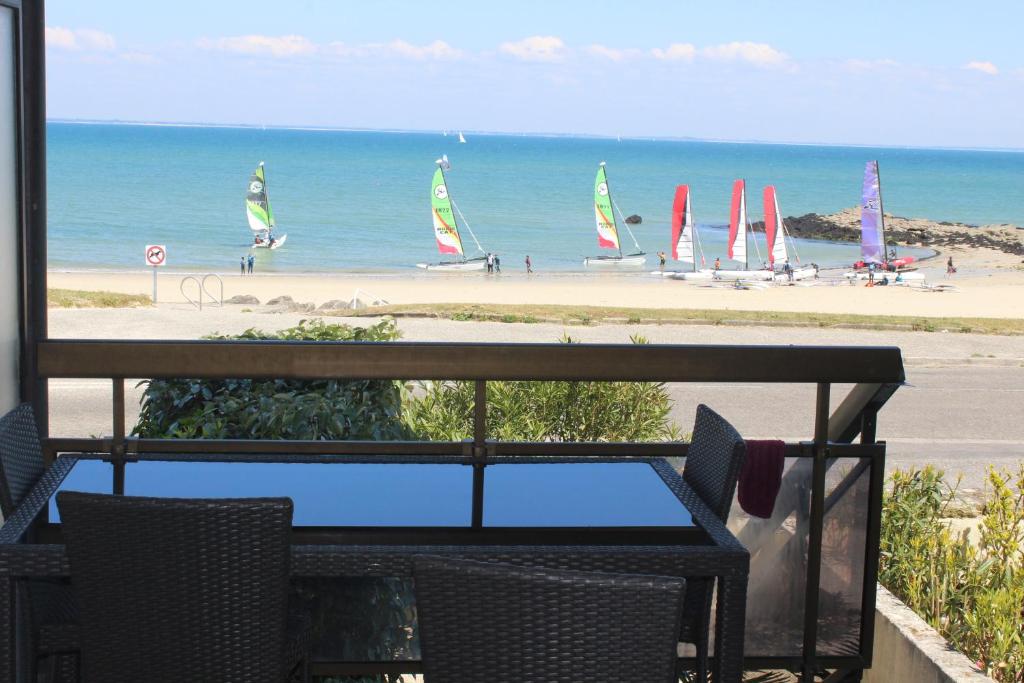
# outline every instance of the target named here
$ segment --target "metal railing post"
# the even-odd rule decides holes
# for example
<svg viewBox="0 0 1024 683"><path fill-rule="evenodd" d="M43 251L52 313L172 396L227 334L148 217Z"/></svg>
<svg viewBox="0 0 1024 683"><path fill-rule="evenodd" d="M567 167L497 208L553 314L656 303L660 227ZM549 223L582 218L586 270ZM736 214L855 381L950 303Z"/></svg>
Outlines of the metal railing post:
<svg viewBox="0 0 1024 683"><path fill-rule="evenodd" d="M830 399L830 384L823 382L817 384L814 433L814 449L807 563L803 644L803 665L802 680L806 683L813 683L815 674L817 654L817 626L819 610L819 600L824 509L824 499Z"/></svg>
<svg viewBox="0 0 1024 683"><path fill-rule="evenodd" d="M113 378L113 438L111 448L111 461L113 465L113 494L118 495L124 495L126 446L125 441L125 413L124 378Z"/></svg>
<svg viewBox="0 0 1024 683"><path fill-rule="evenodd" d="M474 459L473 468L472 523L473 528L482 528L483 522L484 477L487 456L486 443L487 397L487 385L486 380L475 380L473 419L473 439L472 454Z"/></svg>

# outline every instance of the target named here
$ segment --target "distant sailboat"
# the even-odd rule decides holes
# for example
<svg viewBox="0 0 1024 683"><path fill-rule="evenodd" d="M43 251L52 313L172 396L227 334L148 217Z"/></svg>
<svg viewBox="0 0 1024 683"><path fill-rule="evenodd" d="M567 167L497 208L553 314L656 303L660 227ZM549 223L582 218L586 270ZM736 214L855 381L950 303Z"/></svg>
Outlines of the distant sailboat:
<svg viewBox="0 0 1024 683"><path fill-rule="evenodd" d="M727 254L729 259L736 261L743 261L745 268L741 270L714 270L715 279L734 280L772 280L772 271L767 269L755 270L750 270L748 264L747 237L749 226L744 179L734 181L730 212L730 222Z"/></svg>
<svg viewBox="0 0 1024 683"><path fill-rule="evenodd" d="M623 255L615 217L615 207L607 179L605 162L601 162L595 179L594 205L599 247L618 250L618 256L598 256L584 258L584 266L620 268L625 267L642 267L646 260L646 254L641 249L624 218L623 223L634 242L637 252L629 255Z"/></svg>
<svg viewBox="0 0 1024 683"><path fill-rule="evenodd" d="M433 177L431 192L432 218L438 251L443 255L448 254L460 256L459 260L417 264L418 267L429 270L457 272L483 270L486 265L486 256L475 235L449 194L444 173L450 166L446 155L436 161L438 165ZM463 245L456 218L456 211L461 218L481 255L470 259L465 258Z"/></svg>
<svg viewBox="0 0 1024 683"><path fill-rule="evenodd" d="M673 259L679 261L693 264L692 271L670 273L672 278L685 280L707 280L713 278L713 271L705 269L705 257L703 251L692 215L691 194L687 185L679 185L676 189L672 208L671 231L671 250ZM698 270L694 247L695 242L700 253L701 270Z"/></svg>
<svg viewBox="0 0 1024 683"><path fill-rule="evenodd" d="M458 135L459 139L459 143L465 143L467 142L462 132L460 131Z"/></svg>
<svg viewBox="0 0 1024 683"><path fill-rule="evenodd" d="M264 166L264 162L260 161L256 169L250 177L246 197L246 213L249 226L255 235L251 248L267 248L275 250L284 245L287 235L277 238L272 234L276 225L266 185Z"/></svg>
<svg viewBox="0 0 1024 683"><path fill-rule="evenodd" d="M789 236L786 230L784 220L780 211L775 186L765 186L763 193L766 240L769 258L769 264L774 271L777 266L784 268L789 262L789 258L786 241ZM791 273L782 272L775 274L774 279L778 281L800 280L814 277L817 273L817 269L811 266L802 268L792 268ZM793 249L797 264L801 263L794 244Z"/></svg>

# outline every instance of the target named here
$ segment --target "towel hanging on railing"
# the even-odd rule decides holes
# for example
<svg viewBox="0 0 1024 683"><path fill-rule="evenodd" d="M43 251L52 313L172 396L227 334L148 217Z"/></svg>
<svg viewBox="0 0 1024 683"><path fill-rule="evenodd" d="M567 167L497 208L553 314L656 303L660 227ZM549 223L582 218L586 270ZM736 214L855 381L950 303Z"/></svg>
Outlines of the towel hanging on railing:
<svg viewBox="0 0 1024 683"><path fill-rule="evenodd" d="M742 509L750 515L766 519L771 517L777 496L780 490L785 456L785 443L780 440L745 440L746 454L744 463L740 473L738 485L738 501Z"/></svg>

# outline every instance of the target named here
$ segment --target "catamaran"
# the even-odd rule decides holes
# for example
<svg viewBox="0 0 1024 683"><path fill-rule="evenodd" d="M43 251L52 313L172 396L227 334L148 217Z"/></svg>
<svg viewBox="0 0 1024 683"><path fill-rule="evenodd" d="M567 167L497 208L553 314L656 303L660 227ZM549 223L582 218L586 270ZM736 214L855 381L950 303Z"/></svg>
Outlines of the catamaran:
<svg viewBox="0 0 1024 683"><path fill-rule="evenodd" d="M256 169L250 177L246 197L246 212L249 226L255 235L251 248L260 248L277 249L284 245L288 235L283 235L279 238L274 236L273 231L276 225L269 199L266 184L264 168L264 162L260 161Z"/></svg>
<svg viewBox="0 0 1024 683"><path fill-rule="evenodd" d="M467 221L449 194L443 170L451 169L446 155L434 162L438 165L433 177L431 195L433 225L438 251L442 254L450 254L460 256L460 260L444 261L437 263L418 263L417 266L428 270L457 272L483 270L486 265L486 255ZM457 212L481 255L470 259L465 258L463 245L456 218Z"/></svg>
<svg viewBox="0 0 1024 683"><path fill-rule="evenodd" d="M467 143L466 139L461 131L458 134L458 142L461 143Z"/></svg>
<svg viewBox="0 0 1024 683"><path fill-rule="evenodd" d="M674 279L691 280L708 280L713 278L713 271L706 269L705 257L696 227L693 221L692 213L691 196L688 185L678 185L676 190L673 202L671 226L671 253L674 260L693 264L692 271L676 272L670 274ZM701 270L698 270L694 246L695 242L700 253Z"/></svg>
<svg viewBox="0 0 1024 683"><path fill-rule="evenodd" d="M618 250L618 256L600 256L586 257L583 262L584 266L614 268L624 268L642 267L646 260L646 254L642 251L626 221L622 219L625 226L637 249L636 253L623 256L614 211L619 208L614 204L606 175L605 162L602 161L597 172L594 194L594 205L599 247Z"/></svg>
<svg viewBox="0 0 1024 683"><path fill-rule="evenodd" d="M789 262L789 256L786 242L789 238L798 266L800 259L796 246L788 234L779 206L775 186L766 186L763 192L765 229L770 268L774 271L777 265L783 269L789 264L790 272L781 272L774 274L775 282L796 281L815 277L817 269L812 266L794 268Z"/></svg>
<svg viewBox="0 0 1024 683"><path fill-rule="evenodd" d="M741 270L727 270L719 269L714 271L714 278L725 280L771 280L773 276L772 271L767 269L755 270L749 270L747 251L747 232L754 232L750 228L747 212L745 185L745 179L734 180L730 212L730 222L727 257L734 261L743 261L745 268ZM760 255L755 236L755 247Z"/></svg>
<svg viewBox="0 0 1024 683"><path fill-rule="evenodd" d="M873 264L879 267L879 276L895 281L896 275L884 272L890 269L894 270L905 267L916 260L913 256L895 258L895 250L890 258L886 252L884 214L881 195L878 161L870 161L866 163L862 190L861 213L861 260L854 264L854 269L864 269ZM849 279L870 279L869 272L850 272L843 275ZM901 273L901 280L924 280L925 276L919 273Z"/></svg>

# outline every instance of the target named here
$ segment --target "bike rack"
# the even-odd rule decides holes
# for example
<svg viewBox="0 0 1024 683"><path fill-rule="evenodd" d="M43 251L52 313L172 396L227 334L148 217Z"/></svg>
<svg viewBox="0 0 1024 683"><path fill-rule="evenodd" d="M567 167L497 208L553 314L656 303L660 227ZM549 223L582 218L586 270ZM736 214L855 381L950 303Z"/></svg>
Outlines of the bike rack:
<svg viewBox="0 0 1024 683"><path fill-rule="evenodd" d="M224 295L224 286L223 281L220 276L214 273L209 273L201 277L193 275L184 276L180 282L179 289L182 295L188 303L196 307L201 311L203 307L203 303L204 295L209 297L210 303L222 307ZM219 286L219 296L214 296L207 287L207 280L212 277L216 279ZM186 285L190 282L195 283L198 291L198 295L197 299L193 299L186 291Z"/></svg>

